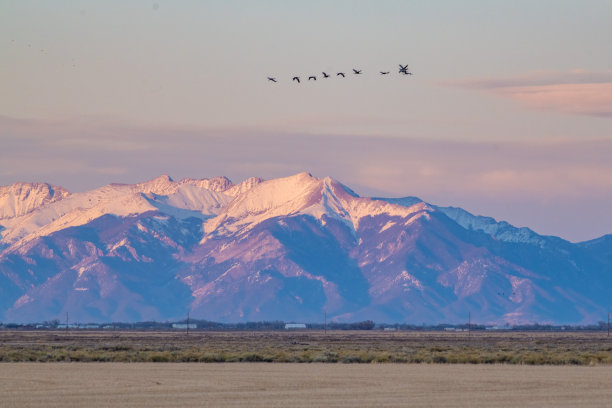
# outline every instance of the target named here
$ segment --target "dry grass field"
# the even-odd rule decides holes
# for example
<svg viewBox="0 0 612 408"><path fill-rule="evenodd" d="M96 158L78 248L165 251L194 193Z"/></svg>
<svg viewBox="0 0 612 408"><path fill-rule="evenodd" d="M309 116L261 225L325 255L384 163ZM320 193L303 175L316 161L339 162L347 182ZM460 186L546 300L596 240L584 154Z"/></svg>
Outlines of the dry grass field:
<svg viewBox="0 0 612 408"><path fill-rule="evenodd" d="M0 362L247 362L404 363L445 363L549 365L612 365L612 339L601 332L467 332L431 332L333 331L325 333L321 331L297 331L215 332L201 331L188 333L182 332L108 331L0 331Z"/></svg>
<svg viewBox="0 0 612 408"><path fill-rule="evenodd" d="M75 363L42 364L38 363L0 363L0 407L115 407L119 406L142 407L172 406L191 407L299 407L314 406L337 407L463 407L609 407L612 403L612 366L585 367L560 366L402 364L270 364L242 363L233 364L139 363L132 364L120 363L97 364Z"/></svg>

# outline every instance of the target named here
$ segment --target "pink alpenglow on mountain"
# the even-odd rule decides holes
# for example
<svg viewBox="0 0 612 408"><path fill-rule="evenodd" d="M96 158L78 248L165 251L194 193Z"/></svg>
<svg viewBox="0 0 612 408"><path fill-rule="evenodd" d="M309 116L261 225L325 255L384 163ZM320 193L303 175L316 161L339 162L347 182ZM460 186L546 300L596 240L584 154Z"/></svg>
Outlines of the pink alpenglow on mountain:
<svg viewBox="0 0 612 408"><path fill-rule="evenodd" d="M464 322L469 311L478 323L595 323L606 315L612 283L612 236L575 244L455 208L434 206L413 197L394 199L360 197L336 180L301 174L267 181L255 177L236 185L224 177L175 181L166 175L139 184L113 184L77 194L45 183L18 183L0 188L0 320L27 323L62 318L67 311L74 320L94 322L181 319L188 311L192 317L225 322L271 320L322 321L323 312L336 321L363 321L423 323Z"/></svg>

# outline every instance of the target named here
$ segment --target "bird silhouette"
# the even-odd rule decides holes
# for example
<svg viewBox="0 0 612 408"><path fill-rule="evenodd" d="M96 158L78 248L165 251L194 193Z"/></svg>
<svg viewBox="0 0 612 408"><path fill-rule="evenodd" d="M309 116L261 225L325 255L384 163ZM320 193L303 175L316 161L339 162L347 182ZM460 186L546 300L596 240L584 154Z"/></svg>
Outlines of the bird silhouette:
<svg viewBox="0 0 612 408"><path fill-rule="evenodd" d="M400 64L399 65L399 73L406 75L413 75L412 73L408 71L408 64L404 66Z"/></svg>
<svg viewBox="0 0 612 408"><path fill-rule="evenodd" d="M275 78L273 77L267 77L268 80L272 82L276 82L275 83L277 82Z"/></svg>
<svg viewBox="0 0 612 408"><path fill-rule="evenodd" d="M343 72L339 72L338 74L337 72L337 76L340 76L345 77L345 74Z"/></svg>
<svg viewBox="0 0 612 408"><path fill-rule="evenodd" d="M329 78L329 75L327 73L323 72L322 73L324 78Z"/></svg>
<svg viewBox="0 0 612 408"><path fill-rule="evenodd" d="M291 79L294 81L298 81L296 82L300 83L300 78L296 76Z"/></svg>
<svg viewBox="0 0 612 408"><path fill-rule="evenodd" d="M361 74L362 72L362 70L353 69L354 74Z"/></svg>
<svg viewBox="0 0 612 408"><path fill-rule="evenodd" d="M380 72L381 75L385 75L389 74L389 72L385 72L381 71Z"/></svg>
<svg viewBox="0 0 612 408"><path fill-rule="evenodd" d="M308 80L315 80L315 82L317 78L315 77L317 76L310 76L309 75Z"/></svg>

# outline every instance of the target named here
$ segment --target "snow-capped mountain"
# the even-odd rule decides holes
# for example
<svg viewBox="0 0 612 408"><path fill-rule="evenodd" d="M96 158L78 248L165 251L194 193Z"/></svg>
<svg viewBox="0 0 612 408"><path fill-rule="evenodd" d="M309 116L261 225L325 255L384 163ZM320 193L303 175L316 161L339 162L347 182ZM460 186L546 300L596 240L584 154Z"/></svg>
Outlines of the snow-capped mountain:
<svg viewBox="0 0 612 408"><path fill-rule="evenodd" d="M0 186L0 219L5 219L17 217L31 212L45 204L60 200L69 195L69 192L61 187L50 185L46 183L16 183L9 186Z"/></svg>
<svg viewBox="0 0 612 408"><path fill-rule="evenodd" d="M459 208L435 206L412 196L398 199L360 197L338 181L302 174L266 181L255 177L236 185L226 178L172 180L166 175L135 185L112 184L91 191L71 194L63 188L41 183L20 183L0 188L0 319L21 322L56 319L69 312L73 319L84 321L122 321L179 319L189 311L193 317L221 321L270 320L321 321L324 311L335 320L348 321L371 319L383 322L464 322L469 310L474 321L502 323L548 322L563 323L596 322L604 317L610 302L609 290L612 286L612 236L577 244L472 214Z"/></svg>

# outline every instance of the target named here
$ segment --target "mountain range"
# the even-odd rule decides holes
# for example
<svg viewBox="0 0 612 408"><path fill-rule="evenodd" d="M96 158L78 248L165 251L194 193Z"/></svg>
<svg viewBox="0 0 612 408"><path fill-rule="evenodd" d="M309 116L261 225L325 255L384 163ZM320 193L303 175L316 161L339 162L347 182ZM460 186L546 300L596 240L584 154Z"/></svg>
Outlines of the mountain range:
<svg viewBox="0 0 612 408"><path fill-rule="evenodd" d="M324 313L332 320L422 323L462 323L470 313L474 322L493 324L555 323L560 324L592 323L604 319L612 302L612 234L578 244L470 213L460 208L436 206L414 197L394 198L361 197L337 180L302 174L267 181L254 177L235 185L226 177L174 180L165 175L139 184L111 184L94 190L75 193L47 183L17 183L0 188L0 320L14 322L38 322L63 318L68 311L72 321L93 322L163 320L183 318L188 312L194 318L225 322L272 320L322 322Z"/></svg>

